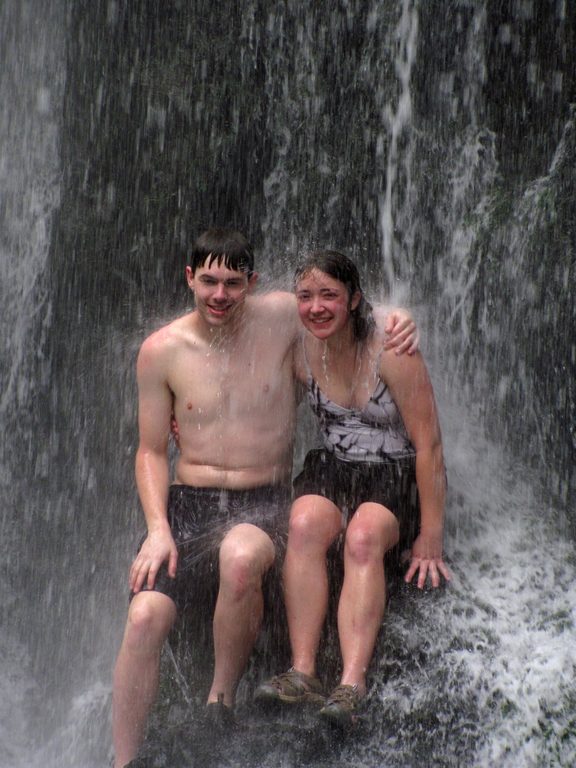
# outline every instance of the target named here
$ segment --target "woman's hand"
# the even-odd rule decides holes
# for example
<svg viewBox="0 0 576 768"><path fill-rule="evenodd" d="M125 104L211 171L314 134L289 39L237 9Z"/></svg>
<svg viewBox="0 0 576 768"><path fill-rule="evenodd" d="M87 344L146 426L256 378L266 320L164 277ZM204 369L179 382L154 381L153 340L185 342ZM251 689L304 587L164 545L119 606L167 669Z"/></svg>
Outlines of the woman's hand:
<svg viewBox="0 0 576 768"><path fill-rule="evenodd" d="M385 349L394 349L396 354L400 355L405 352L411 356L419 349L419 333L413 318L409 311L401 308L395 308L388 313L386 317L385 326L386 342Z"/></svg>
<svg viewBox="0 0 576 768"><path fill-rule="evenodd" d="M405 577L406 584L410 582L418 572L417 587L423 589L429 576L432 588L439 588L441 581L441 574L447 582L452 578L449 570L443 560L442 551L442 536L420 533L413 544L410 557L410 564Z"/></svg>

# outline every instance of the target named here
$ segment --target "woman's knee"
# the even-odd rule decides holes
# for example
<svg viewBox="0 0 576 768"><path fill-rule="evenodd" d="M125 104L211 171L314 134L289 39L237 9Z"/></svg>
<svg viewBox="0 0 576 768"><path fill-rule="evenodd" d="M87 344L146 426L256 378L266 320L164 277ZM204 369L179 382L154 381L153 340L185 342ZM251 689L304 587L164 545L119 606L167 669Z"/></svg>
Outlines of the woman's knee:
<svg viewBox="0 0 576 768"><path fill-rule="evenodd" d="M340 510L329 500L319 496L308 495L298 498L292 505L289 524L289 546L298 548L314 546L328 547L339 534L342 528L342 518Z"/></svg>
<svg viewBox="0 0 576 768"><path fill-rule="evenodd" d="M347 529L345 543L345 550L348 557L360 563L382 559L385 553L397 543L399 538L399 530L398 521L391 511L380 505L360 505Z"/></svg>

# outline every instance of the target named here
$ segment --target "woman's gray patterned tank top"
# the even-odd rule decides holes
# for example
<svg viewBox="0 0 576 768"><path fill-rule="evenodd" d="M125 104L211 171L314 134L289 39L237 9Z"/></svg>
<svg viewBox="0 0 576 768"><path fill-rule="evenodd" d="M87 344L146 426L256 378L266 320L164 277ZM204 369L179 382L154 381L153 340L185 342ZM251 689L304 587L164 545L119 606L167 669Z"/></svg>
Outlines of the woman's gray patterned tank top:
<svg viewBox="0 0 576 768"><path fill-rule="evenodd" d="M410 441L398 408L393 400L386 384L380 378L373 394L363 408L346 408L329 400L321 390L309 371L307 379L308 398L312 409L316 416L322 433L326 450L335 454L337 458L346 461L369 462L380 462L415 455L415 451Z"/></svg>

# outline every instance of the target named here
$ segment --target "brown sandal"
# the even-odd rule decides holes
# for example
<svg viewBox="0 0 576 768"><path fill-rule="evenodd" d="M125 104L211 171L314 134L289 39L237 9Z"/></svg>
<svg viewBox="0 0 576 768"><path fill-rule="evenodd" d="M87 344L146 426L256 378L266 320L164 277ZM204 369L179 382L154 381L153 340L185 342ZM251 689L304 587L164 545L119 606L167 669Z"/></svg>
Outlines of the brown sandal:
<svg viewBox="0 0 576 768"><path fill-rule="evenodd" d="M319 712L320 717L341 727L346 728L353 725L356 711L361 700L357 685L338 685L328 698L325 704Z"/></svg>
<svg viewBox="0 0 576 768"><path fill-rule="evenodd" d="M324 703L325 697L320 681L316 678L307 675L292 668L286 672L273 677L259 686L255 693L255 700L264 702L278 701L291 704L306 703Z"/></svg>

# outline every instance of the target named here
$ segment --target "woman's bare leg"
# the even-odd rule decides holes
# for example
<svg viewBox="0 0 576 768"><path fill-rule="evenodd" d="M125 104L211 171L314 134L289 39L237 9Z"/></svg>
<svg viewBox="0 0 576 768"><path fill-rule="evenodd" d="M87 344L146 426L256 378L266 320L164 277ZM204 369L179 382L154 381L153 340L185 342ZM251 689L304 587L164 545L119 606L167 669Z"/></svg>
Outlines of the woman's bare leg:
<svg viewBox="0 0 576 768"><path fill-rule="evenodd" d="M340 510L330 501L321 496L307 495L296 499L291 510L288 543L283 572L284 592L291 646L293 667L304 674L315 676L315 661L328 603L328 577L326 563L326 552L341 531L342 521Z"/></svg>
<svg viewBox="0 0 576 768"><path fill-rule="evenodd" d="M397 543L399 534L398 522L393 514L380 504L364 503L358 509L350 522L346 534L344 561L344 580L338 608L338 628L343 664L342 685L358 685L358 692L362 697L366 690L366 675L373 653L376 640L383 619L386 597L386 587L384 569L384 554Z"/></svg>

